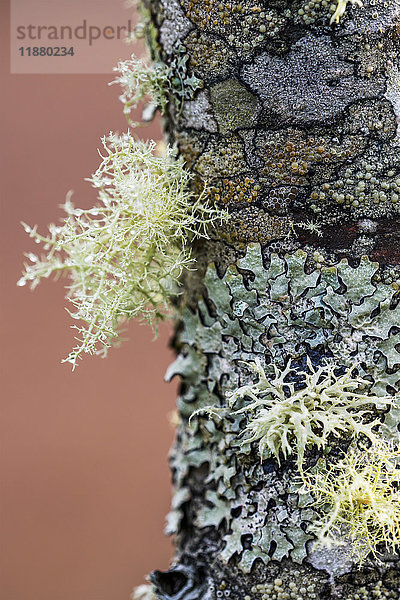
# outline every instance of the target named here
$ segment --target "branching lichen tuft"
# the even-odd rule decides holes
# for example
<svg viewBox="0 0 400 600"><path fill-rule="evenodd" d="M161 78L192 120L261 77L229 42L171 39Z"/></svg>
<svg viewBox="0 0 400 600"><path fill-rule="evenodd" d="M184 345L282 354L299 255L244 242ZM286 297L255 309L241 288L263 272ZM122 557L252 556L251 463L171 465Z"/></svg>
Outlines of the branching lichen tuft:
<svg viewBox="0 0 400 600"><path fill-rule="evenodd" d="M367 448L360 449L355 447L350 449L337 464L328 468L325 465L314 473L306 476L307 492L311 491L315 499L315 504L325 513L322 521L314 526L320 544L327 545L338 543L338 539L344 535L351 540L356 559L361 563L369 551L378 559L378 545L382 544L395 553L399 550L400 542L400 451L398 446L381 440Z"/></svg>
<svg viewBox="0 0 400 600"><path fill-rule="evenodd" d="M144 101L152 102L164 115L167 106L171 84L169 68L165 64L160 62L149 65L143 60L132 55L130 59L118 63L114 70L119 73L118 77L109 84L111 85L115 83L121 85L123 92L120 97L120 99L124 105L124 114L129 120L131 111Z"/></svg>
<svg viewBox="0 0 400 600"><path fill-rule="evenodd" d="M30 260L18 285L29 283L32 289L44 278L64 273L69 276L68 297L75 310L69 314L75 319L83 322L83 326L75 327L79 333L78 344L65 360L74 366L83 352L105 355L112 342L118 341L118 329L124 319L140 317L153 322L164 316L166 302L183 269L190 268L192 261L187 243L195 237L207 237L207 226L219 219L224 218L223 214L204 203L202 195L195 200L188 188L191 175L185 170L183 160L176 158L174 149L168 148L164 157L154 155L155 142L136 141L129 133L121 136L112 135L102 139L104 154L101 165L89 181L98 191L99 204L92 209L82 210L74 207L68 196L64 206L67 216L62 225L50 225L48 234L42 237L35 228L24 225L27 232L38 243L42 243L46 253L40 258L32 253L27 255Z"/></svg>
<svg viewBox="0 0 400 600"><path fill-rule="evenodd" d="M356 5L360 7L364 6L361 0L337 0L337 6L336 10L332 16L330 22L331 24L335 23L339 23L340 19L344 14L346 10L348 2L349 3L350 2L352 6Z"/></svg>
<svg viewBox="0 0 400 600"><path fill-rule="evenodd" d="M178 46L175 57L169 66L162 62L155 62L150 66L144 61L132 55L130 59L118 63L115 69L120 75L109 84L117 83L121 85L123 92L120 98L124 105L124 113L129 121L131 111L137 107L140 102L147 101L160 110L163 115L166 111L168 102L172 99L176 107L181 111L183 100L192 99L196 90L202 87L202 81L188 72L187 62L188 56L183 46Z"/></svg>
<svg viewBox="0 0 400 600"><path fill-rule="evenodd" d="M248 398L252 401L233 413L248 415L248 421L243 433L244 437L242 444L257 442L259 454L262 460L266 451L279 459L280 452L285 457L297 453L297 466L302 473L305 449L314 445L320 448L326 448L330 436L340 437L343 433L358 436L362 434L375 443L377 436L373 429L380 424L379 419L371 419L372 409L383 409L394 400L389 396L376 396L365 393L371 383L354 374L354 369L347 370L344 374L337 375L338 366L332 365L324 365L315 369L308 358L308 372L295 370L289 363L282 372L274 365L275 378L269 380L259 360L254 363L244 363L258 375L258 381L254 384L242 386L234 392L228 393L231 407L240 399ZM287 381L291 374L296 374L297 382Z"/></svg>

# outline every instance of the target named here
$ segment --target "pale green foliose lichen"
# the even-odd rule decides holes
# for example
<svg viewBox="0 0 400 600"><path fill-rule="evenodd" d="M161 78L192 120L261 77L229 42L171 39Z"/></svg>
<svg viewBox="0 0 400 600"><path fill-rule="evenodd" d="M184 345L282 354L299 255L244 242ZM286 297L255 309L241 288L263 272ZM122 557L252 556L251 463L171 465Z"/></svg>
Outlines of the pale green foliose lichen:
<svg viewBox="0 0 400 600"><path fill-rule="evenodd" d="M307 356L308 371L297 371L291 367L290 361L283 371L274 368L275 373L273 378L268 378L259 360L246 364L258 375L258 382L243 386L228 394L230 407L234 406L239 399L250 399L244 407L234 411L235 415L248 415L247 423L243 432L243 444L258 443L258 450L261 460L266 456L274 455L280 463L280 452L285 458L293 454L297 456L297 467L302 473L305 449L314 445L323 450L333 438L345 435L365 436L371 443L379 440L375 430L380 423L379 418L371 419L372 407L381 410L388 407L394 401L391 396L377 396L364 393L370 386L370 382L356 376L352 368L338 375L339 365L326 364L315 369ZM296 380L287 380L292 375L296 376Z"/></svg>
<svg viewBox="0 0 400 600"><path fill-rule="evenodd" d="M353 377L366 381L365 388L350 390L371 397L371 420L380 419L380 434L389 441L399 441L400 411L395 401L400 379L400 334L397 328L400 321L399 293L394 287L378 279L379 265L363 256L358 265L351 265L345 260L325 265L319 262L311 269L305 252L298 251L283 257L273 254L264 260L260 244L248 246L246 255L220 277L214 265L210 265L205 276L205 292L195 312L184 308L180 336L181 353L169 370L168 378L181 373L185 384L177 401L182 422L178 430L180 449L173 452L171 461L176 488L185 488L188 475L192 469L208 467L205 485L212 486L205 503L197 512L197 525L223 528L223 560L227 561L236 556L242 570L248 572L257 558L265 562L286 557L300 561L307 555L306 543L315 535L308 527L318 522L319 507L314 506L311 494L299 494L299 488L292 484L297 471L296 457L289 454L280 471L274 453L260 464L255 442L241 445L244 428L248 421L245 412L234 414L250 401L238 398L233 411L226 396L245 386L257 385L253 370L244 364L258 361L270 383L277 377L273 365L281 372L289 365L297 372L312 372L307 367L307 356L314 371L322 374L326 365L340 365L336 377L353 372ZM174 521L172 530L179 531L182 507L188 500L187 492L174 503ZM210 406L217 416L210 419L198 417L187 423L195 412ZM328 464L335 463L328 446L322 455ZM305 449L305 463L308 469L310 454L314 452L312 446ZM342 438L351 439L351 433L347 430ZM299 376L293 372L290 381Z"/></svg>

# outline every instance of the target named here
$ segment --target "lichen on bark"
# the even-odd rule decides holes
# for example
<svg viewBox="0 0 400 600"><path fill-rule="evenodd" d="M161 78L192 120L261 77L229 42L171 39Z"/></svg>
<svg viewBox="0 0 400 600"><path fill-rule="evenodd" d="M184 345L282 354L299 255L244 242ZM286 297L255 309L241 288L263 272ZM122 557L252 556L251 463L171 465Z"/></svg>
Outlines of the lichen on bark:
<svg viewBox="0 0 400 600"><path fill-rule="evenodd" d="M153 29L158 31L156 54L170 67L184 48L189 73L202 80L202 87L179 108L170 101L164 123L170 141L175 143L194 176L194 190L205 188L212 203L229 211L231 218L214 232L212 241L194 243L198 270L184 275L184 290L178 304L179 318L174 343L178 356L166 375L180 375L182 382L178 402L180 421L171 460L175 492L167 529L176 535L176 556L168 573L153 572L154 592L159 599L185 600L225 598L252 600L345 598L352 600L400 597L399 556L389 547L379 546L357 566L350 541L343 530L343 546L317 548L313 526L321 514L311 493L300 493L295 456L258 456L256 445L238 442L247 422L239 410L228 412L227 393L254 382L254 375L245 364L259 360L269 377L274 378L274 365L282 371L289 363L298 372L332 363L340 374L356 365L358 376L370 382L369 393L394 399L390 405L373 411L381 438L399 443L400 410L396 404L400 382L400 244L399 36L400 0L364 0L362 8L358 3L294 0L231 0L230 4L211 0L146 0ZM306 447L305 471L321 463L333 468L360 441L345 433L332 439L328 449ZM190 418L197 410L214 406L215 416ZM331 16L347 3L338 23ZM292 380L301 387L295 371Z"/></svg>

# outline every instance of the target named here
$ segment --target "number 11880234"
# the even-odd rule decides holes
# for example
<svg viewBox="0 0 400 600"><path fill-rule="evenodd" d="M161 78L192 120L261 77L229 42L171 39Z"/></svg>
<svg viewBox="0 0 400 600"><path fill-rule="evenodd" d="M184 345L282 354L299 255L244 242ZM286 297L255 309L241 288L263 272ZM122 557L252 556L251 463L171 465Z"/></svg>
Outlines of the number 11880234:
<svg viewBox="0 0 400 600"><path fill-rule="evenodd" d="M47 47L43 46L39 47L35 46L33 47L29 46L27 47L20 47L19 50L20 56L24 57L37 56L44 56L57 57L74 56L74 47L56 47L49 46Z"/></svg>

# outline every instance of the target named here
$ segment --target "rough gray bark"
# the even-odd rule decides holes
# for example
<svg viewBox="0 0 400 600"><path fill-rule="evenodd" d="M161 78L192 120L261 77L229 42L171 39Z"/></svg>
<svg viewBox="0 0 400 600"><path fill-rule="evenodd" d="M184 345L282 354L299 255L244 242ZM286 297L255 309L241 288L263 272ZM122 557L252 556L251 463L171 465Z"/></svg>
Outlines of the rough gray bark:
<svg viewBox="0 0 400 600"><path fill-rule="evenodd" d="M146 0L151 17L152 52L168 64L185 57L175 85L181 88L192 73L204 82L192 100L170 106L165 128L196 177L198 190L206 180L208 197L231 213L230 221L217 231L212 241L195 247L199 270L186 278L175 341L178 357L168 376L181 375L182 383L178 404L181 420L171 462L176 493L167 529L176 535L176 557L169 573L153 572L152 579L158 598L180 600L227 598L245 600L345 598L350 600L400 597L399 557L381 548L381 560L368 556L361 568L354 564L348 546L316 550L309 527L316 517L315 506L296 491L296 457L260 459L255 448L238 446L243 418L188 417L196 410L209 405L226 407L226 394L255 379L244 363L259 358L267 370L273 363L281 370L291 360L294 368L305 369L307 356L316 368L327 358L343 369L359 364L359 373L371 381L371 393L397 395L400 377L400 181L399 0L365 0L363 8L349 5L339 24L330 25L329 3L322 0L233 0L229 3L210 0ZM393 406L379 415L390 438L399 440L399 411ZM333 441L326 462L334 462L350 443L346 437ZM312 467L322 455L313 447L306 452L305 467Z"/></svg>

